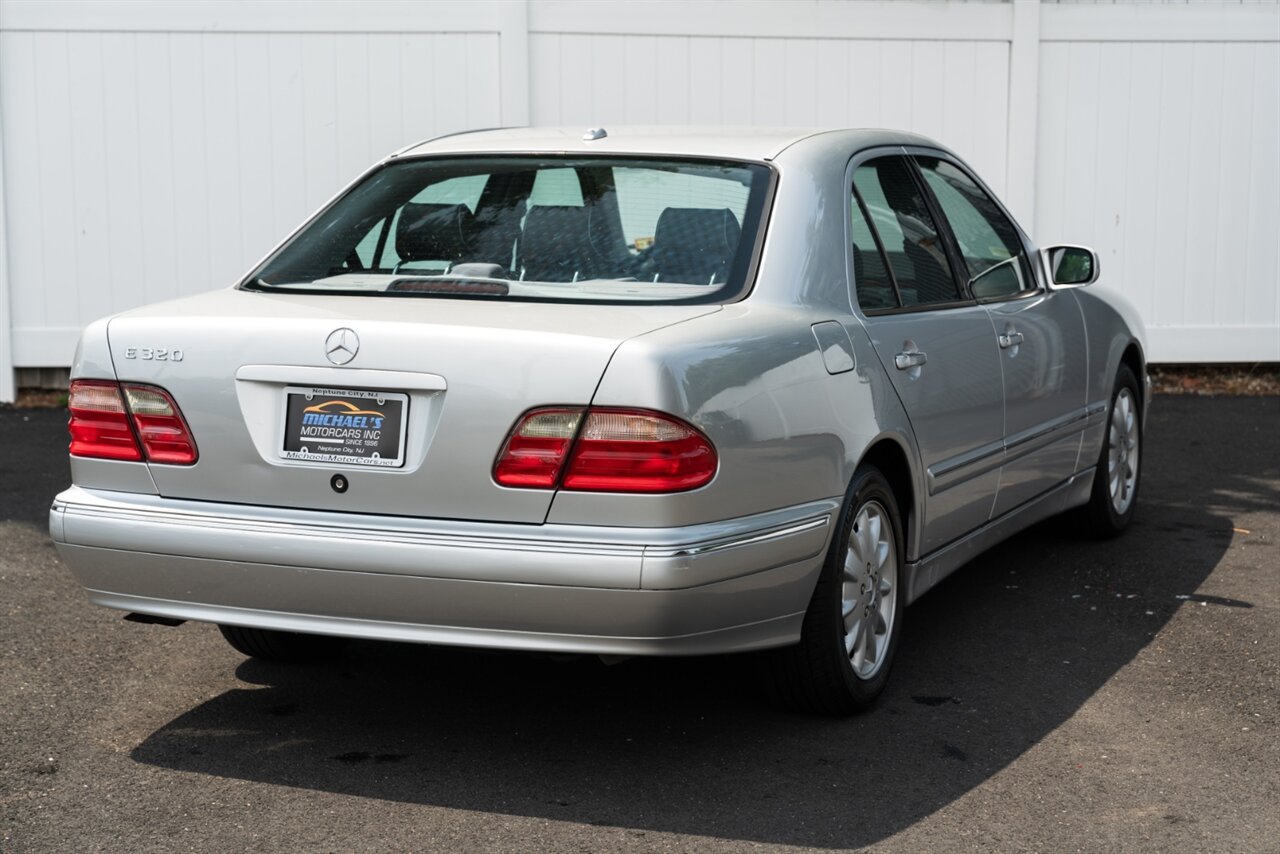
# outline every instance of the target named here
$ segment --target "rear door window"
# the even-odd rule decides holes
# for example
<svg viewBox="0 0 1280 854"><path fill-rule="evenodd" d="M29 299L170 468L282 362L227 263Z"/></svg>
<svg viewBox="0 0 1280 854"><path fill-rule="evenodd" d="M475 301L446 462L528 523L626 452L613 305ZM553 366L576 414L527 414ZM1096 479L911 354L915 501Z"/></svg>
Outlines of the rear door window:
<svg viewBox="0 0 1280 854"><path fill-rule="evenodd" d="M898 307L898 302L893 280L871 226L856 193L851 195L851 235L855 289L859 306L865 311Z"/></svg>
<svg viewBox="0 0 1280 854"><path fill-rule="evenodd" d="M903 307L957 302L961 296L945 247L910 165L903 156L888 156L874 159L858 167L854 173L854 189L864 203L892 267Z"/></svg>

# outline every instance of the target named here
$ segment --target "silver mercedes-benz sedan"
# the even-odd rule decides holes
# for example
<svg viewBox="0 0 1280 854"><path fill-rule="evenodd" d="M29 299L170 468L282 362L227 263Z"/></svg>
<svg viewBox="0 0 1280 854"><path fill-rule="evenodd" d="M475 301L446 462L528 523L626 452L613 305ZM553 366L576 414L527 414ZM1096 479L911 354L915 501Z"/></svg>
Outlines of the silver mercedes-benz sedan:
<svg viewBox="0 0 1280 854"><path fill-rule="evenodd" d="M1070 509L1087 533L1115 536L1131 521L1139 485L1143 417L1149 400L1140 318L1114 291L1081 290L1099 277L1097 255L1079 246L1036 248L970 168L944 147L917 135L877 130L806 131L617 128L498 130L446 136L392 154L347 187L234 287L119 314L88 326L78 346L69 401L73 485L54 500L49 523L60 554L94 602L151 622L211 621L243 654L282 661L316 660L352 637L612 656L705 654L756 650L782 696L812 710L844 714L869 704L884 686L904 624L904 607L982 550L1039 520Z"/></svg>

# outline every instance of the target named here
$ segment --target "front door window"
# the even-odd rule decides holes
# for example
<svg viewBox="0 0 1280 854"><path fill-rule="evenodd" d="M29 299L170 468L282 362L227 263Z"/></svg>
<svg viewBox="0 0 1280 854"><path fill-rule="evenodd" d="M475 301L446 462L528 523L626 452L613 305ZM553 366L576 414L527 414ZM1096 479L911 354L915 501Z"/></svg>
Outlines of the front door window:
<svg viewBox="0 0 1280 854"><path fill-rule="evenodd" d="M935 157L916 157L916 161L952 232L967 270L966 278L972 295L979 299L1005 298L1034 287L1022 244L1015 227L991 197L963 171L948 161Z"/></svg>

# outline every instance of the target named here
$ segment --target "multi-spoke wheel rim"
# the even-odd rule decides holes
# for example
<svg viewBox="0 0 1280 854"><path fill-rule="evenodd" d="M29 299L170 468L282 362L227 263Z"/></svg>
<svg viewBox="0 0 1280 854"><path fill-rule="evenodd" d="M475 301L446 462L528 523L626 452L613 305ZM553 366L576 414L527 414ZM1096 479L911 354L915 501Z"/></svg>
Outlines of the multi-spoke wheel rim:
<svg viewBox="0 0 1280 854"><path fill-rule="evenodd" d="M1138 473L1139 434L1137 412L1133 396L1129 388L1121 388L1112 409L1109 428L1108 473L1108 485L1113 508L1117 514L1125 514L1132 502Z"/></svg>
<svg viewBox="0 0 1280 854"><path fill-rule="evenodd" d="M892 523L884 506L877 501L869 500L860 507L854 521L844 565L841 596L845 651L857 676L864 681L873 678L882 667L892 634L897 594L897 559Z"/></svg>

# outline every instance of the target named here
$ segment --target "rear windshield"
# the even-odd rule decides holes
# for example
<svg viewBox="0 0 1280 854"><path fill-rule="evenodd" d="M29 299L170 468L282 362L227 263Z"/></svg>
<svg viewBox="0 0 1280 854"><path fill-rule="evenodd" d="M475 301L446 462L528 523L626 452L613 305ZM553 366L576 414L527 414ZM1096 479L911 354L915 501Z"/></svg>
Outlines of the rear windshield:
<svg viewBox="0 0 1280 854"><path fill-rule="evenodd" d="M477 298L581 302L718 302L733 298L745 288L770 180L769 168L758 164L702 160L536 157L395 160L369 176L321 214L244 282L245 288L363 295Z"/></svg>

